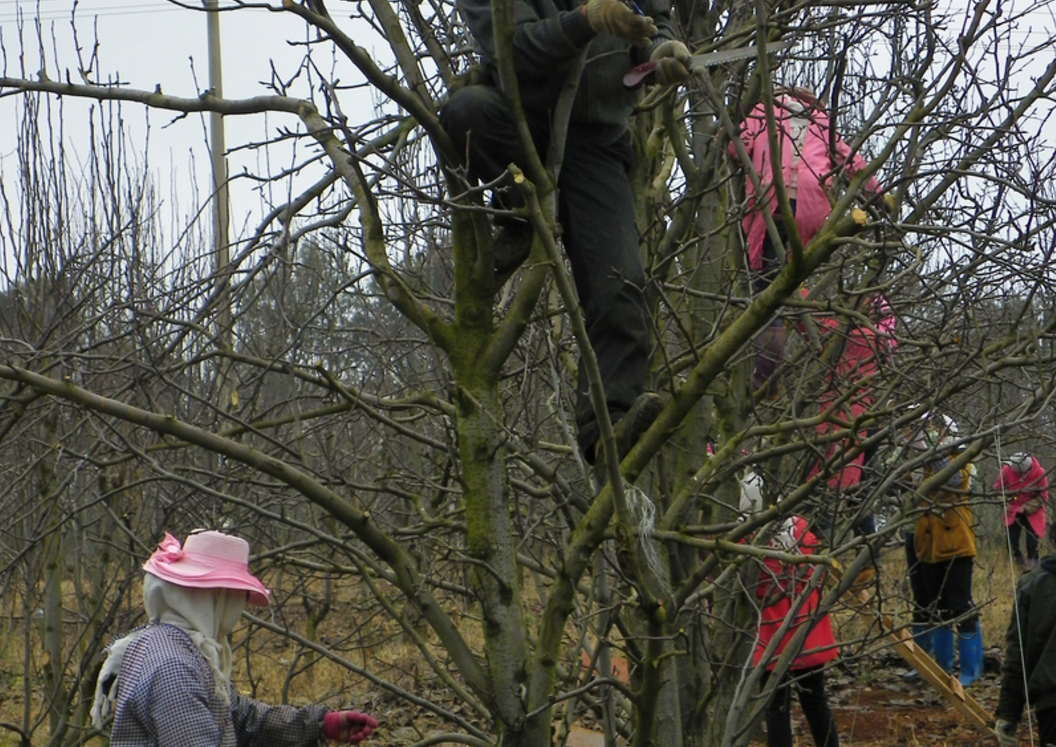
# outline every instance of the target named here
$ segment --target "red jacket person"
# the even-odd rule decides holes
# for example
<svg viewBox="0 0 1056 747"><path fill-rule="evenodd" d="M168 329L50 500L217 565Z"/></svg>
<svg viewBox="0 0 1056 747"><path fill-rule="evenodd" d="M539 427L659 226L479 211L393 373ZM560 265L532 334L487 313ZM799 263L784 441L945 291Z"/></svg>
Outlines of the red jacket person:
<svg viewBox="0 0 1056 747"><path fill-rule="evenodd" d="M1045 535L1048 494L1048 483L1045 469L1036 458L1027 453L1021 452L1012 456L1004 466L993 488L1002 492L1006 499L1006 505L1004 519L1010 547L1020 567L1027 570L1038 566L1039 558L1039 538ZM1026 562L1019 548L1019 539L1024 527L1026 531Z"/></svg>

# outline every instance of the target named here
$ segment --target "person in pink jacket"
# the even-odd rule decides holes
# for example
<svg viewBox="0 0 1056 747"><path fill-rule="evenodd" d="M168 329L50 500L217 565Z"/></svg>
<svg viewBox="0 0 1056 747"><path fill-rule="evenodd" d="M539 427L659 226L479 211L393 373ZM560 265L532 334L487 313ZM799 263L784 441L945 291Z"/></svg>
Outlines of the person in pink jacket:
<svg viewBox="0 0 1056 747"><path fill-rule="evenodd" d="M782 175L800 238L806 246L822 228L832 211L834 176L841 171L852 176L868 164L834 132L825 107L810 90L803 88L779 88L775 90L774 112ZM758 294L770 284L782 267L787 246L775 247L767 229L765 214L772 214L782 244L787 244L787 232L779 211L765 105L759 102L744 120L740 137L751 163L752 172L746 176L746 215L742 223L746 238L753 293ZM784 356L785 328L776 322L756 338L757 359L753 377L753 388L758 389L767 382ZM880 196L884 189L874 177L865 184L867 194ZM730 143L730 155L737 157L736 143ZM758 192L753 176L757 176L763 193Z"/></svg>
<svg viewBox="0 0 1056 747"><path fill-rule="evenodd" d="M875 402L875 384L898 344L894 335L896 318L887 299L880 293L867 299L864 307L871 319L868 324L827 314L815 314L814 319L821 347L816 351L819 359L826 360L831 346L837 346L839 355L828 363L827 386L820 395L820 411L825 418L816 428L821 443L828 433L845 428L847 423L853 423L872 408ZM853 491L863 480L866 462L873 454L864 452L835 473L827 485L839 493ZM846 439L829 444L824 458L813 469L807 478L819 473L825 463L835 459L854 446L857 441L868 437L868 432L861 432ZM796 327L809 345L811 337L804 323L797 323Z"/></svg>
<svg viewBox="0 0 1056 747"><path fill-rule="evenodd" d="M1048 500L1048 482L1045 470L1037 459L1026 453L1021 452L1013 455L1004 466L993 489L1003 492L1006 497L1005 523L1010 547L1021 569L1029 570L1039 565L1039 539L1046 532L1046 508ZM1027 556L1025 562L1019 547L1021 532L1026 528L1026 546Z"/></svg>

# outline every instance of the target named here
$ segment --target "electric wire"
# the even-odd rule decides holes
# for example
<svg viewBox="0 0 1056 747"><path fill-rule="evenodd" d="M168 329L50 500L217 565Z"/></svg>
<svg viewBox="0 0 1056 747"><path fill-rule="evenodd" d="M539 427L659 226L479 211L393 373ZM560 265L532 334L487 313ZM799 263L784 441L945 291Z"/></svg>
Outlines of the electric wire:
<svg viewBox="0 0 1056 747"><path fill-rule="evenodd" d="M64 3L63 7L41 8L46 0L41 0L41 4L15 1L11 2L0 2L0 25L20 21L67 21L74 17L85 21L99 17L138 16L178 12L187 12L185 8L167 3L152 3L107 5L88 9L80 6L74 16L70 0L58 0Z"/></svg>

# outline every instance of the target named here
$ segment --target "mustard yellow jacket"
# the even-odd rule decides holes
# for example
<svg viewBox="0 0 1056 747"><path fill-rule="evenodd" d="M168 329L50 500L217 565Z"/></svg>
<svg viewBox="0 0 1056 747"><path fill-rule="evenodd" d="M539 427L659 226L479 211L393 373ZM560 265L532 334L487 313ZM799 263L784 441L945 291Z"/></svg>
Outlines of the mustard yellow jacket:
<svg viewBox="0 0 1056 747"><path fill-rule="evenodd" d="M971 558L977 555L976 539L974 529L974 518L969 502L969 492L972 476L972 465L966 465L945 484L934 491L922 501L921 508L926 512L916 520L914 542L918 560L929 563L937 563L960 558ZM943 459L925 469L925 480L946 467L950 459Z"/></svg>

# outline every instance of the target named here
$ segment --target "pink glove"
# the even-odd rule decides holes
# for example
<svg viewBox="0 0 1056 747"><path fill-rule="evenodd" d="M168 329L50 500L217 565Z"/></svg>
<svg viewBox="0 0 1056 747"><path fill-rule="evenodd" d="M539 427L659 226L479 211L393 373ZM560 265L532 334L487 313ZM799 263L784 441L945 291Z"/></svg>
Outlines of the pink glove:
<svg viewBox="0 0 1056 747"><path fill-rule="evenodd" d="M324 714L323 735L332 742L347 743L356 745L368 738L378 726L378 722L369 715L353 711L341 711Z"/></svg>

